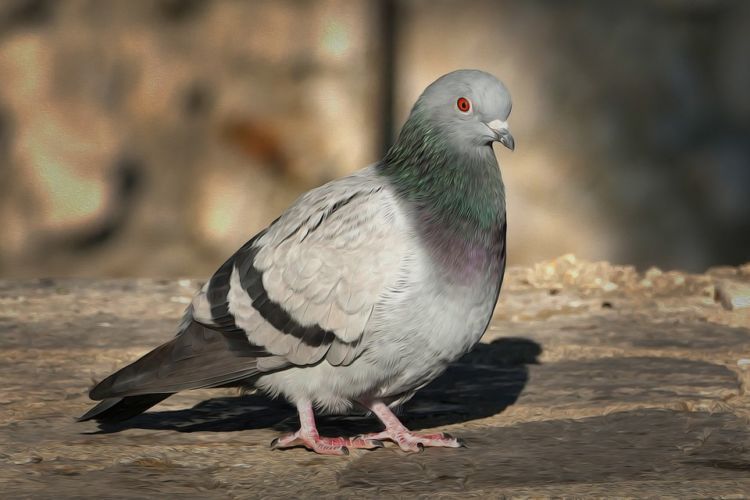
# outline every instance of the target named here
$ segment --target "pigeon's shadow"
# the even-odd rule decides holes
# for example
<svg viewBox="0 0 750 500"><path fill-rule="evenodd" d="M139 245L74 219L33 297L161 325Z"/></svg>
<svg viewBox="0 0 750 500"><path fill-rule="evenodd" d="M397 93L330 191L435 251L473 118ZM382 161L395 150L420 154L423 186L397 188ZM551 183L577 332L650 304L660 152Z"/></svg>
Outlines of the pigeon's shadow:
<svg viewBox="0 0 750 500"><path fill-rule="evenodd" d="M498 414L516 401L528 380L528 364L535 364L543 349L537 342L521 338L501 338L489 344L480 344L472 351L450 366L444 374L417 393L400 411L402 420L411 429L430 428L469 421ZM265 428L286 431L294 430L299 425L294 408L280 400L272 400L261 395L243 395L243 396L213 398L202 402L192 408L183 410L149 412L117 424L99 424L100 432L109 433L133 428L167 430L186 432L208 431L225 432ZM347 416L325 416L318 419L321 434L351 435L379 430L380 426L372 416L362 414Z"/></svg>

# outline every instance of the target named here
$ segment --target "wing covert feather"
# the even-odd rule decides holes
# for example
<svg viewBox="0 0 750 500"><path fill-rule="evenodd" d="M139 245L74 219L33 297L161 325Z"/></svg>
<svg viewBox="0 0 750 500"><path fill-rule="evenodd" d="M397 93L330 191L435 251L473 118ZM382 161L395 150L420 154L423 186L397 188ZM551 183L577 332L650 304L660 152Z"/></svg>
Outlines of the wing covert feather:
<svg viewBox="0 0 750 500"><path fill-rule="evenodd" d="M307 194L271 227L257 242L258 254L253 266L263 274L262 280L269 298L288 311L297 322L303 325L317 324L322 328L333 332L338 340L351 343L361 337L366 322L383 291L396 279L405 245L404 228L399 223L396 202L381 182L362 182L362 178L353 175L339 183L334 182Z"/></svg>
<svg viewBox="0 0 750 500"><path fill-rule="evenodd" d="M224 264L194 301L194 310L203 314L195 320L218 329L244 331L251 343L264 348L277 360L259 364L260 370L289 364L304 365L317 363L324 358L334 365L351 363L362 350L362 337L373 309L385 292L397 283L403 260L408 252L407 228L396 201L388 186L370 168L320 187L305 194L269 227L246 244Z"/></svg>

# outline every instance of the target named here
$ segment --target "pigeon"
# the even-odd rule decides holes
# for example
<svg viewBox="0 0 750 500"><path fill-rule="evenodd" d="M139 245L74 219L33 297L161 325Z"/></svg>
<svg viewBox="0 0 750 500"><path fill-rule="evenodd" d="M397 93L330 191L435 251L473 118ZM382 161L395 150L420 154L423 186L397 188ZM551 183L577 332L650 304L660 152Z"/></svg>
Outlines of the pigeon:
<svg viewBox="0 0 750 500"><path fill-rule="evenodd" d="M488 326L500 293L506 262L506 218L504 185L492 143L499 142L512 151L516 145L507 125L512 105L507 87L491 74L477 70L458 70L442 76L427 87L416 102L397 139L381 161L305 193L278 218L237 250L196 294L185 313L175 337L95 385L88 395L100 403L78 419L116 422L136 416L180 390L216 387L239 387L286 399L299 411L300 429L274 439L272 449L303 447L321 454L344 455L351 449L376 449L388 440L409 453L429 447L461 447L463 441L446 433L418 434L403 426L394 411L478 342ZM383 423L384 431L350 437L320 437L314 414L341 414L357 410L370 412Z"/></svg>

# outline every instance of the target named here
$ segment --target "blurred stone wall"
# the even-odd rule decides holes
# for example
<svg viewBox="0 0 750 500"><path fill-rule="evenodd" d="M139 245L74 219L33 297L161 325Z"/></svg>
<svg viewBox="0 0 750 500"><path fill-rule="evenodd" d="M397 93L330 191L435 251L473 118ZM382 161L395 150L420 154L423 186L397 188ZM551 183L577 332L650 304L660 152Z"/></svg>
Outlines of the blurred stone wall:
<svg viewBox="0 0 750 500"><path fill-rule="evenodd" d="M526 263L567 252L635 264L698 269L719 263L739 263L750 258L750 98L750 3L739 1L471 1L377 1L5 0L0 9L0 276L206 276L240 244L278 215L301 192L377 160L389 139L383 129L400 126L421 89L442 73L461 67L477 67L494 73L507 83L515 99L510 123L518 145L515 153L497 150L509 193L511 262Z"/></svg>
<svg viewBox="0 0 750 500"><path fill-rule="evenodd" d="M401 116L405 116L408 103L433 76L459 66L484 68L500 76L511 88L514 104L510 122L517 146L514 154L499 153L508 189L510 254L518 262L531 262L564 252L646 266L652 265L701 270L713 263L740 263L750 258L750 1L700 1L658 0L626 2L615 0L548 0L455 2L422 0L403 3L398 71Z"/></svg>

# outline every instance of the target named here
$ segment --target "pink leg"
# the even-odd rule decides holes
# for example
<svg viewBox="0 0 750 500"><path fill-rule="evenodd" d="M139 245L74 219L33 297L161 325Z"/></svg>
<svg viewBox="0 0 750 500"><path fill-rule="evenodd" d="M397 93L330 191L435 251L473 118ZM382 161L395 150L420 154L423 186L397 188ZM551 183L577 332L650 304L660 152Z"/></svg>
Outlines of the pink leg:
<svg viewBox="0 0 750 500"><path fill-rule="evenodd" d="M419 452L423 451L424 447L449 447L456 448L465 446L465 443L459 438L455 438L449 434L445 433L429 434L417 434L412 432L403 425L394 413L390 410L388 406L381 402L376 402L368 407L381 421L385 425L386 429L380 433L370 434L359 436L360 439L369 440L389 440L395 443L404 451Z"/></svg>
<svg viewBox="0 0 750 500"><path fill-rule="evenodd" d="M320 437L315 422L312 404L307 402L297 404L301 427L298 431L274 439L271 444L271 449L284 449L302 446L319 454L332 455L348 455L349 448L366 449L371 449L383 447L383 443L373 438L363 438L359 437L351 438L338 437L332 438Z"/></svg>

